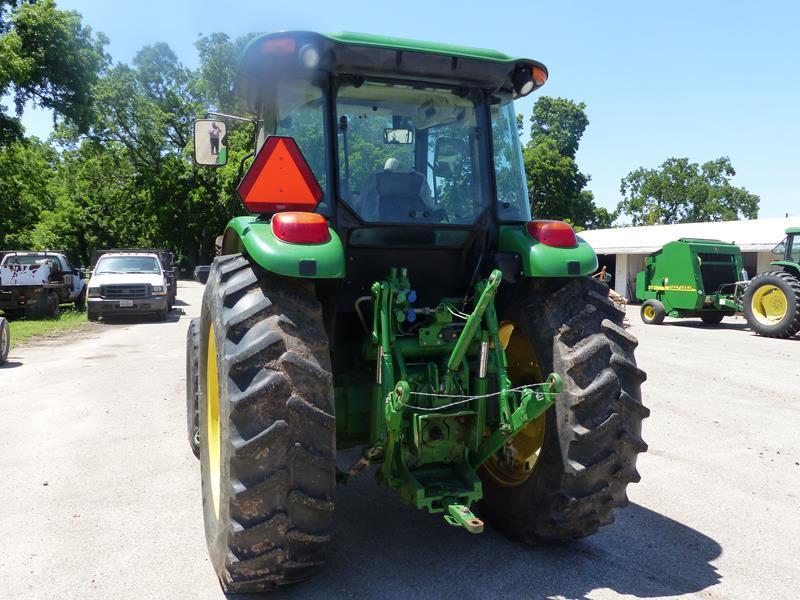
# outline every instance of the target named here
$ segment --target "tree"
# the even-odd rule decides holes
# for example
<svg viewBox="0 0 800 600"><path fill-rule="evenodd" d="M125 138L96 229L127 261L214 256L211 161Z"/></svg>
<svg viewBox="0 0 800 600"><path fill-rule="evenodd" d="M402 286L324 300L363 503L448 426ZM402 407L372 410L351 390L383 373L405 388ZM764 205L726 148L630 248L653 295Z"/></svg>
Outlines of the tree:
<svg viewBox="0 0 800 600"><path fill-rule="evenodd" d="M538 99L534 106L531 118L530 139L523 151L523 158L533 213L536 218L547 218L567 220L579 229L609 227L617 215L596 206L591 191L584 189L591 178L580 172L575 159L580 140L589 122L585 110L585 104L566 99L543 96Z"/></svg>
<svg viewBox="0 0 800 600"><path fill-rule="evenodd" d="M741 187L734 187L730 180L736 174L728 156L701 164L691 163L688 158L669 158L657 169L646 169L642 167L628 174L621 182L620 191L624 198L618 205L618 211L631 217L632 225L644 225L733 220L744 218L752 219L757 217L760 198Z"/></svg>
<svg viewBox="0 0 800 600"><path fill-rule="evenodd" d="M34 138L27 140L17 141L0 148L0 249L11 248L24 248L25 242L22 236L23 232L35 226L42 211L51 208L55 201L51 186L53 178L53 172L58 162L58 155L49 145Z"/></svg>
<svg viewBox="0 0 800 600"><path fill-rule="evenodd" d="M54 0L36 0L28 2L0 0L0 97L9 95L13 97L15 116L7 114L7 107L0 105L0 146L22 138L22 127L19 119L27 102L53 110L56 119L71 123L80 131L86 131L92 119L92 87L109 59L103 49L107 41L103 35L93 36L90 28L82 25L80 15L73 11L57 10Z"/></svg>

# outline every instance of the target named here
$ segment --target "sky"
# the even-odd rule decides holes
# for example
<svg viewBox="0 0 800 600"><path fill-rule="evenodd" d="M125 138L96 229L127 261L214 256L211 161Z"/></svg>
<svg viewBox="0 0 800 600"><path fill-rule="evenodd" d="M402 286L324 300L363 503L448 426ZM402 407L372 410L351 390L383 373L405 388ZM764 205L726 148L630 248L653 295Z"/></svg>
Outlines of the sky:
<svg viewBox="0 0 800 600"><path fill-rule="evenodd" d="M682 1L658 2L564 1L544 3L528 0L506 0L502 2L460 2L404 0L400 2L303 0L292 2L245 0L222 3L197 0L57 0L59 8L79 11L87 25L110 36L108 51L115 62L130 62L140 47L165 40L188 67L198 65L194 44L198 35L221 31L234 38L251 33L295 28L327 32L348 30L495 49L510 55L538 59L547 65L551 77L543 89L516 104L527 121L538 93L584 102L590 123L582 139L577 159L580 169L591 177L590 186L598 205L613 209L620 200L620 179L638 167L655 168L669 157L685 157L700 163L728 155L736 171L733 183L761 196L760 218L800 214L797 174L800 133L800 77L793 73L800 63L800 44L797 37L800 9L799 2ZM49 114L28 109L23 119L28 133L47 138L52 127Z"/></svg>

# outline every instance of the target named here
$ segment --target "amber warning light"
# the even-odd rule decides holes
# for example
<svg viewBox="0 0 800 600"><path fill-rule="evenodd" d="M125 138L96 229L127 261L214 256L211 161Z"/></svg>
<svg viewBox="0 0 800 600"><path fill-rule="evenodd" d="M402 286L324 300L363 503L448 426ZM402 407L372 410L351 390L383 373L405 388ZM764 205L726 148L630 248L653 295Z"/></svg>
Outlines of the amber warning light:
<svg viewBox="0 0 800 600"><path fill-rule="evenodd" d="M238 194L247 208L252 213L274 213L284 211L300 211L313 212L324 194L295 141L292 137L276 136L269 136L237 189Z"/></svg>

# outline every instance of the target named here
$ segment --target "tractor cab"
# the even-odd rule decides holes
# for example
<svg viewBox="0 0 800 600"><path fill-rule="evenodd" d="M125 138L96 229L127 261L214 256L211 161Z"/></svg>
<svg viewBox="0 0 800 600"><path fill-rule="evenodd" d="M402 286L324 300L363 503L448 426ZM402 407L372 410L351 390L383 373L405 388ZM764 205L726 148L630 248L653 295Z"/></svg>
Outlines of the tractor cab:
<svg viewBox="0 0 800 600"><path fill-rule="evenodd" d="M246 47L237 79L237 92L242 108L257 116L255 155L263 153L269 137L281 136L293 138L318 188L313 203L288 205L286 198L242 197L258 223L270 222L271 214L294 209L322 215L331 228L330 246L342 246L347 277L337 307L355 319L354 302L399 263L430 284L420 289L420 301L432 304L442 297L462 295L474 272L485 275L497 266L509 281L532 272L530 255L517 249L557 228L549 247L534 249L541 267L552 274L589 274L596 265L596 256L563 222L533 225L513 100L528 95L546 83L548 72L541 63L492 51L350 33L281 32L259 36ZM287 259L279 274L326 277L344 268L323 256L302 265L293 247L269 250ZM223 245L223 254L245 250L258 253L262 244L249 242L244 223L231 223ZM578 249L571 261L558 260L550 250L558 246ZM210 164L218 164L224 148L211 155ZM295 230L317 226L307 217ZM247 176L256 178L258 157Z"/></svg>
<svg viewBox="0 0 800 600"><path fill-rule="evenodd" d="M800 265L800 228L787 228L786 232L787 236L772 250L772 254L776 256L776 260Z"/></svg>

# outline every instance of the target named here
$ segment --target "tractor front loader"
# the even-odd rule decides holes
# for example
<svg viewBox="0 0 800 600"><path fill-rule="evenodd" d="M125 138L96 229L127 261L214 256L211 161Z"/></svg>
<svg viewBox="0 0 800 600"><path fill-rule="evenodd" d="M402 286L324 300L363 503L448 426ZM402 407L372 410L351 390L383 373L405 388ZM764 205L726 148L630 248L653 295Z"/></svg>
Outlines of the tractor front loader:
<svg viewBox="0 0 800 600"><path fill-rule="evenodd" d="M255 116L254 159L237 190L250 215L231 219L223 238L223 253L211 266L200 315L186 341L190 441L200 456L205 530L212 564L226 592L259 592L308 578L321 566L329 543L336 487L374 465L377 478L410 506L441 514L446 523L477 535L487 521L513 538L528 542L580 538L613 521L613 509L627 504L626 485L639 480L635 457L647 448L641 437L643 373L633 358L637 340L622 328L623 314L608 298L608 287L590 277L597 267L595 252L566 223L531 219L513 101L544 85L548 74L543 64L490 51L348 33L284 32L257 37L245 50L236 84L241 109ZM226 161L226 121L206 119L195 123L195 161L212 166ZM338 470L336 450L361 447L361 459Z"/></svg>

